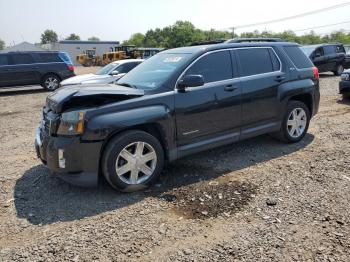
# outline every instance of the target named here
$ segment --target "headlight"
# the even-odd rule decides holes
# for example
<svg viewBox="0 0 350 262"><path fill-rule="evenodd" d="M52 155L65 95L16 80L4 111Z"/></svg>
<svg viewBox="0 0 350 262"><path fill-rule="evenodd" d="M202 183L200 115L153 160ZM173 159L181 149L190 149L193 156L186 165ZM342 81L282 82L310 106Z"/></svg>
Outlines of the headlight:
<svg viewBox="0 0 350 262"><path fill-rule="evenodd" d="M349 81L349 77L350 79L349 75L350 74L341 74L341 80Z"/></svg>
<svg viewBox="0 0 350 262"><path fill-rule="evenodd" d="M59 127L57 133L57 134L62 135L75 135L82 134L84 130L84 121L85 111L73 111L71 112L63 113L61 117Z"/></svg>

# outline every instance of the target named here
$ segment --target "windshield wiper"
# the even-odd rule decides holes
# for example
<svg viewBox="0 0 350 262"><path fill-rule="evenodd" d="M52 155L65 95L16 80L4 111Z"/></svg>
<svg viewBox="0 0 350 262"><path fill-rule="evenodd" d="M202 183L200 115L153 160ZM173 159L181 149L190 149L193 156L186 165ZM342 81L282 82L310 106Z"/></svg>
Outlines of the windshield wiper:
<svg viewBox="0 0 350 262"><path fill-rule="evenodd" d="M137 89L137 86L127 83L116 83L116 84L121 86L128 87L132 88Z"/></svg>

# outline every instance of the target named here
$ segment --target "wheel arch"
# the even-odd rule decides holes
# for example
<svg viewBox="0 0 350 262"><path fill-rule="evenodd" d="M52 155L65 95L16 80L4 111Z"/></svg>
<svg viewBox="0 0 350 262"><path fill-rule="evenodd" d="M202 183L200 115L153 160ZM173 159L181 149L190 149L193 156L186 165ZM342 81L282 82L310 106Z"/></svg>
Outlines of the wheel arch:
<svg viewBox="0 0 350 262"><path fill-rule="evenodd" d="M295 96L290 97L289 101L297 101L302 102L308 107L311 117L313 114L313 98L311 94L307 93L302 93L304 94L293 95Z"/></svg>
<svg viewBox="0 0 350 262"><path fill-rule="evenodd" d="M110 141L114 139L117 136L127 131L143 131L157 138L161 145L164 151L164 154L166 162L169 160L169 149L167 141L166 141L164 132L161 127L160 124L156 123L145 123L147 124L142 124L126 127L122 129L116 130L110 133L109 135L104 141L101 148L100 159L100 163L105 150Z"/></svg>

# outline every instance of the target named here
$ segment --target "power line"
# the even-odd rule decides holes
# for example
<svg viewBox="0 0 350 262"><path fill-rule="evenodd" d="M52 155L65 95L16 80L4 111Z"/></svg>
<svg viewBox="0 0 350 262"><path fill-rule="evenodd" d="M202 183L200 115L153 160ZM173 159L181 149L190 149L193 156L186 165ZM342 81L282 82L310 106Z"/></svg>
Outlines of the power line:
<svg viewBox="0 0 350 262"><path fill-rule="evenodd" d="M350 20L346 21L345 21L337 23L330 24L324 25L313 27L303 29L293 30L293 32L307 31L308 30L317 29L327 27L338 25L343 24L350 23Z"/></svg>
<svg viewBox="0 0 350 262"><path fill-rule="evenodd" d="M280 22L293 19L311 15L335 9L346 6L350 5L350 2L345 2L347 3L340 4L319 9L316 10L303 13L287 17L276 19L266 21L255 23L243 25L231 27L230 29L233 30L243 28L256 26L274 23Z"/></svg>

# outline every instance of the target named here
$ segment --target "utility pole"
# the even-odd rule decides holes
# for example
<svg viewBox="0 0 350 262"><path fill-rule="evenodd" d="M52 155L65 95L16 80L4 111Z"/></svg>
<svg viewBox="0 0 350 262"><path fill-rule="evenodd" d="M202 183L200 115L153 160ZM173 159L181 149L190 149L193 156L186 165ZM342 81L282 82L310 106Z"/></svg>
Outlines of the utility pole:
<svg viewBox="0 0 350 262"><path fill-rule="evenodd" d="M232 30L232 38L235 38L235 27L231 27L230 29Z"/></svg>

